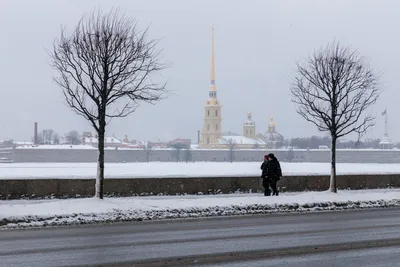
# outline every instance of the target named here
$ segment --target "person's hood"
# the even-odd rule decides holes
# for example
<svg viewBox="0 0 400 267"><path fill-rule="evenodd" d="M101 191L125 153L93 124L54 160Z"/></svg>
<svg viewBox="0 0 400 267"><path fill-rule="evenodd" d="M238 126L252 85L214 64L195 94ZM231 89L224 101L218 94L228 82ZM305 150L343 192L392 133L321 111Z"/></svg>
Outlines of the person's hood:
<svg viewBox="0 0 400 267"><path fill-rule="evenodd" d="M275 158L275 157L270 160L270 161L277 162L278 161L277 158Z"/></svg>

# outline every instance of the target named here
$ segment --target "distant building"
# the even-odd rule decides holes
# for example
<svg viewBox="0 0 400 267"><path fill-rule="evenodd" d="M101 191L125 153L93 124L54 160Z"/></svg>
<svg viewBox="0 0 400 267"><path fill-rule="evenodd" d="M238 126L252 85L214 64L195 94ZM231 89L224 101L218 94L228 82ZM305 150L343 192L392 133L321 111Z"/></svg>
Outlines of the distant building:
<svg viewBox="0 0 400 267"><path fill-rule="evenodd" d="M191 140L189 139L184 139L179 138L172 140L169 142L168 143L168 147L177 148L186 149L190 149L191 147Z"/></svg>
<svg viewBox="0 0 400 267"><path fill-rule="evenodd" d="M25 142L17 141L15 142L14 143L14 147L31 147L38 146L33 143L35 142Z"/></svg>
<svg viewBox="0 0 400 267"><path fill-rule="evenodd" d="M115 137L105 137L104 146L107 147L116 147L114 148L122 147L122 142L118 139ZM88 145L96 147L98 146L98 141L97 137L84 137L83 140L83 145Z"/></svg>
<svg viewBox="0 0 400 267"><path fill-rule="evenodd" d="M123 140L123 143L131 143L131 141L129 141L128 137L126 134Z"/></svg>
<svg viewBox="0 0 400 267"><path fill-rule="evenodd" d="M270 121L268 127L268 131L263 134L261 134L257 135L257 137L264 141L267 149L275 149L280 147L281 146L284 139L282 135L277 132L276 129L275 123L273 117L270 117Z"/></svg>
<svg viewBox="0 0 400 267"><path fill-rule="evenodd" d="M248 137L246 138L255 139L256 137L256 127L255 123L252 119L252 114L253 113L249 112L246 120L244 121L243 126L243 136Z"/></svg>
<svg viewBox="0 0 400 267"><path fill-rule="evenodd" d="M212 28L212 44L211 67L211 85L209 91L209 97L204 107L205 108L204 121L201 138L200 147L217 147L219 140L221 137L221 123L222 119L221 114L221 104L217 97L217 90L215 82L215 72L214 49L214 28Z"/></svg>
<svg viewBox="0 0 400 267"><path fill-rule="evenodd" d="M154 149L160 148L163 149L168 148L168 143L159 141L155 142L151 142L151 147Z"/></svg>
<svg viewBox="0 0 400 267"><path fill-rule="evenodd" d="M265 147L265 143L261 140L258 140L239 135L239 136L234 135L230 136L226 136L224 135L219 141L220 147L223 148L228 148L228 146L232 145L236 149L256 149Z"/></svg>
<svg viewBox="0 0 400 267"><path fill-rule="evenodd" d="M14 144L15 144L13 140L0 140L0 148L13 148Z"/></svg>
<svg viewBox="0 0 400 267"><path fill-rule="evenodd" d="M276 132L274 123L272 118L268 131L264 134L256 135L256 124L253 120L251 111L247 114L247 118L243 123L243 135L231 133L222 133L222 113L221 111L222 107L221 103L217 97L217 92L215 76L214 44L214 28L212 28L212 43L211 66L211 84L208 95L208 99L204 107L204 121L199 144L200 149L208 148L209 149L213 148L224 149L244 149L273 148L277 148L282 142L282 136Z"/></svg>

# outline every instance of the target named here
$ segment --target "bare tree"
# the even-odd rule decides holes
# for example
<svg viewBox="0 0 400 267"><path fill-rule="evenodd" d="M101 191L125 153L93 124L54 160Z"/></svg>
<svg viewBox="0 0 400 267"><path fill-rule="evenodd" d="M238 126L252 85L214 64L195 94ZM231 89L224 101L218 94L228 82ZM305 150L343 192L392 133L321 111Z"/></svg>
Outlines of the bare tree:
<svg viewBox="0 0 400 267"><path fill-rule="evenodd" d="M77 131L72 131L68 132L65 136L66 141L70 144L73 145L77 145L81 144L82 140L81 142L81 137Z"/></svg>
<svg viewBox="0 0 400 267"><path fill-rule="evenodd" d="M53 138L52 142L53 140L53 144L57 145L60 144L60 135L57 133L54 134L52 140Z"/></svg>
<svg viewBox="0 0 400 267"><path fill-rule="evenodd" d="M154 103L163 98L165 91L165 84L155 84L150 77L165 67L160 62L160 52L156 50L157 41L147 41L147 30L142 32L138 30L135 20L125 17L114 11L104 14L99 11L91 13L88 17L83 16L71 35L67 35L66 30L62 30L60 38L55 41L51 54L52 64L58 75L54 80L62 89L67 104L77 113L89 121L98 135L98 166L96 184L96 197L103 199L104 167L104 141L107 122L113 118L125 117L134 112L141 102Z"/></svg>
<svg viewBox="0 0 400 267"><path fill-rule="evenodd" d="M234 154L236 146L236 143L234 139L230 138L226 140L224 141L226 142L224 142L228 149L229 153L229 162L231 162L231 164L234 160Z"/></svg>
<svg viewBox="0 0 400 267"><path fill-rule="evenodd" d="M181 151L184 149L188 149L187 144L183 143L176 143L169 146L174 149L172 152L172 156L176 158L176 162L179 162L181 157Z"/></svg>
<svg viewBox="0 0 400 267"><path fill-rule="evenodd" d="M287 160L288 162L292 162L295 158L295 156L293 146L289 145L291 146L288 146L287 155Z"/></svg>
<svg viewBox="0 0 400 267"><path fill-rule="evenodd" d="M44 141L43 132L38 132L37 139L37 144L42 145L44 144ZM32 142L35 142L34 138L32 138Z"/></svg>
<svg viewBox="0 0 400 267"><path fill-rule="evenodd" d="M43 144L52 144L54 134L55 134L54 130L50 129L45 129L47 130L43 130L42 135L43 140Z"/></svg>
<svg viewBox="0 0 400 267"><path fill-rule="evenodd" d="M145 153L146 158L146 162L148 163L150 159L150 155L153 148L153 146L151 142L147 142L143 147L143 149Z"/></svg>
<svg viewBox="0 0 400 267"><path fill-rule="evenodd" d="M337 192L336 179L336 143L338 139L349 134L354 133L358 134L358 138L370 128L374 125L375 117L367 113L367 109L375 103L380 95L381 89L378 82L379 78L370 67L365 59L356 52L348 47L341 46L339 43L331 43L326 48L316 52L303 64L297 64L297 77L295 77L291 88L292 96L292 100L297 106L297 112L306 120L316 125L319 131L329 132L331 139L331 168L330 191Z"/></svg>
<svg viewBox="0 0 400 267"><path fill-rule="evenodd" d="M186 163L189 163L187 162L192 161L192 150L190 148L186 148L184 152L184 158Z"/></svg>

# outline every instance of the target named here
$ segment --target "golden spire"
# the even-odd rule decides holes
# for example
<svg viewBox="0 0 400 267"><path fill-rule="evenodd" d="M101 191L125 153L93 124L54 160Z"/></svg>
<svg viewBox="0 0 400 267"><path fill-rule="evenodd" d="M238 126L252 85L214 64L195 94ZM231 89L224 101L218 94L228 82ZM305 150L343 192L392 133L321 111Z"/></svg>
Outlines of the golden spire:
<svg viewBox="0 0 400 267"><path fill-rule="evenodd" d="M212 91L216 91L215 78L215 67L214 50L214 27L212 24L211 28L212 32L212 47L211 64L211 89Z"/></svg>
<svg viewBox="0 0 400 267"><path fill-rule="evenodd" d="M270 122L268 126L268 133L274 133L275 131L275 126L274 119L271 115L270 120Z"/></svg>
<svg viewBox="0 0 400 267"><path fill-rule="evenodd" d="M274 127L275 126L274 119L271 115L270 120L269 126L271 127Z"/></svg>

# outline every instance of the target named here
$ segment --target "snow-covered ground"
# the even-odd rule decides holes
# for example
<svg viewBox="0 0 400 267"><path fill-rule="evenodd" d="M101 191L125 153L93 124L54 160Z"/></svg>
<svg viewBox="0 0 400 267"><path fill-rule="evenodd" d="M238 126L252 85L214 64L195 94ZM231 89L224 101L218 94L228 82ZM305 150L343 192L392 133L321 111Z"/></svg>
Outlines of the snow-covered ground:
<svg viewBox="0 0 400 267"><path fill-rule="evenodd" d="M109 198L102 200L92 198L82 199L54 200L40 200L28 201L24 200L0 201L0 229L19 227L39 227L43 226L103 222L181 218L191 218L213 216L221 216L255 214L262 214L276 212L288 212L355 209L377 207L400 207L400 189L383 189L376 190L340 191L336 194L325 192L308 192L284 194L277 197L265 197L259 194L248 194L193 196L151 197Z"/></svg>
<svg viewBox="0 0 400 267"><path fill-rule="evenodd" d="M260 176L260 162L237 162L233 163L209 162L183 163L161 162L151 162L149 163L107 163L105 172L106 178L137 178L160 177L205 177ZM94 178L96 173L96 163L5 163L0 165L0 179L55 178ZM337 174L400 174L400 164L365 164L339 163L337 166ZM284 175L326 175L330 173L330 163L281 163Z"/></svg>

